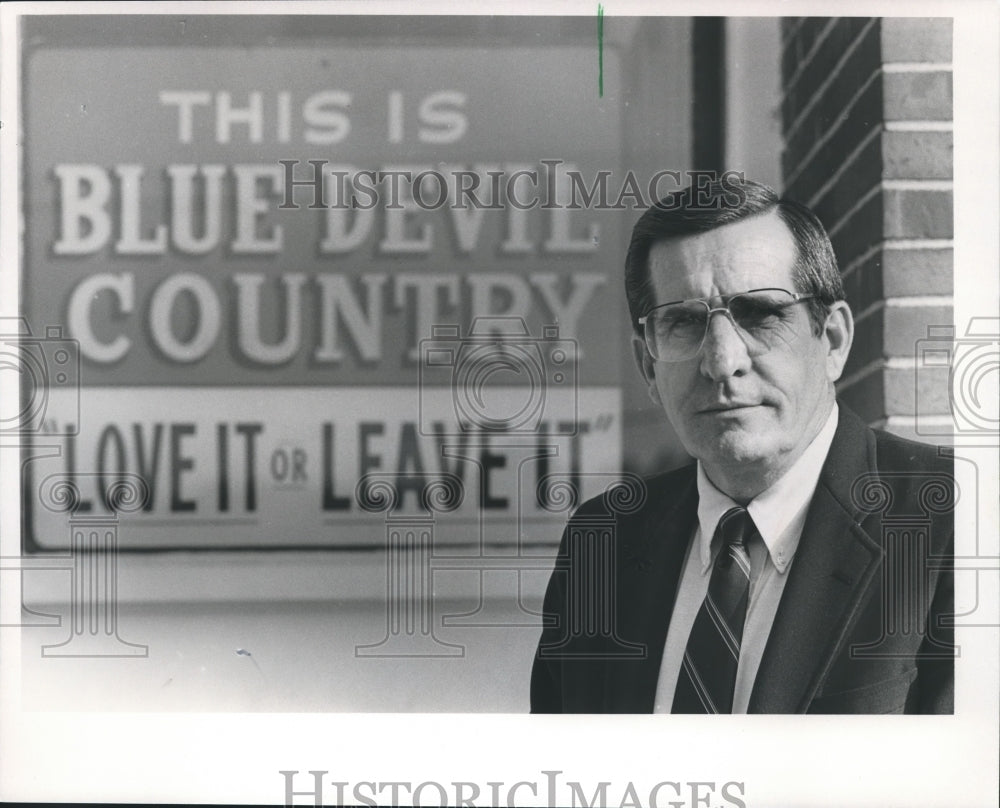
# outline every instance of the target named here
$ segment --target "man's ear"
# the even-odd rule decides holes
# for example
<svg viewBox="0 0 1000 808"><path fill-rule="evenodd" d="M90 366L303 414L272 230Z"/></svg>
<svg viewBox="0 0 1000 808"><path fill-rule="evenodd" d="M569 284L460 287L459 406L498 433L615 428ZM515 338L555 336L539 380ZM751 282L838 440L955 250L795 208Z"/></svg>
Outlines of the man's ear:
<svg viewBox="0 0 1000 808"><path fill-rule="evenodd" d="M633 333L632 338L633 355L639 370L647 387L647 391L652 401L658 405L663 405L655 381L655 370L656 364L649 352L643 339Z"/></svg>
<svg viewBox="0 0 1000 808"><path fill-rule="evenodd" d="M823 336L826 340L828 346L826 362L828 379L832 382L837 381L841 375L849 354L853 340L854 332L853 316L849 307L845 301L836 301L831 307L825 322Z"/></svg>

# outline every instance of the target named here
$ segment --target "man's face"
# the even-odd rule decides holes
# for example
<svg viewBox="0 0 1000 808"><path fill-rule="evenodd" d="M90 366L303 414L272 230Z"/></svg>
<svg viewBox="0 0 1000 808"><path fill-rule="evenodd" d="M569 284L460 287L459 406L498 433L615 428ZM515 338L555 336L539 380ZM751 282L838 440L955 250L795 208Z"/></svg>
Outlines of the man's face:
<svg viewBox="0 0 1000 808"><path fill-rule="evenodd" d="M766 352L752 357L730 319L723 313L712 314L701 352L681 362L659 362L651 359L642 340L636 339L636 355L654 401L661 404L689 454L701 460L710 479L730 495L742 494L748 499L768 487L800 456L827 419L834 394L832 383L839 377L850 347L852 328L849 311L843 302L835 306L820 337L813 333L805 302L791 306L777 342ZM695 298L709 298L772 286L796 292L792 273L797 257L795 240L775 211L700 234L657 242L650 251L650 274L657 304Z"/></svg>

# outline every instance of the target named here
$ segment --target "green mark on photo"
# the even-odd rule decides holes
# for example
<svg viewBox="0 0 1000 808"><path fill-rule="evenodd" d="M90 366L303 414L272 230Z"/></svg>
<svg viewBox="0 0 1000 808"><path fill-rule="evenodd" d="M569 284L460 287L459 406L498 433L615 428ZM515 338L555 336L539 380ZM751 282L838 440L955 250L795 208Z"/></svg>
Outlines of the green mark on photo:
<svg viewBox="0 0 1000 808"><path fill-rule="evenodd" d="M603 98L603 17L604 11L603 7L599 2L598 6L597 17L598 60L599 68L598 86L599 92L599 97Z"/></svg>

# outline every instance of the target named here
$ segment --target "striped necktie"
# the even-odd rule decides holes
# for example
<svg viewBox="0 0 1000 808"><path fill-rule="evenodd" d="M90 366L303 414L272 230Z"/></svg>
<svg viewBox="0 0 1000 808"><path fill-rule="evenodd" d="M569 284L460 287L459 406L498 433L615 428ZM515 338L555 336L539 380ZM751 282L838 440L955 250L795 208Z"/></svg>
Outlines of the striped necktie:
<svg viewBox="0 0 1000 808"><path fill-rule="evenodd" d="M721 542L711 575L707 593L693 625L686 648L672 706L671 713L731 713L749 590L750 568L747 544L757 530L746 508L736 507L724 513L717 527L712 543Z"/></svg>

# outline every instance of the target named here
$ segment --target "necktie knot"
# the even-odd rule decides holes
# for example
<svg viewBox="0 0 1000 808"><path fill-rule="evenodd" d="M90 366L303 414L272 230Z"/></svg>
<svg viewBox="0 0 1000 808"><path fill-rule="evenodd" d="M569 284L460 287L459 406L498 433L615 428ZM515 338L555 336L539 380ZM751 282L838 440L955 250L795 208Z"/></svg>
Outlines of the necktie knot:
<svg viewBox="0 0 1000 808"><path fill-rule="evenodd" d="M742 507L734 507L727 511L721 518L716 529L716 535L720 537L722 545L719 550L716 565L725 567L732 563L735 554L746 555L748 542L755 529L752 519L746 509Z"/></svg>

